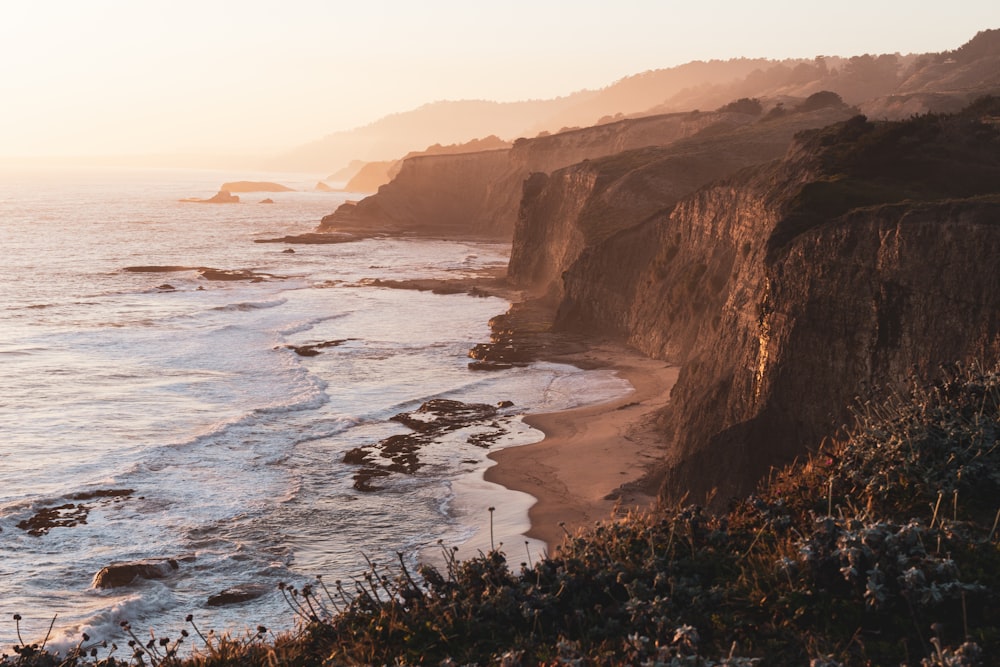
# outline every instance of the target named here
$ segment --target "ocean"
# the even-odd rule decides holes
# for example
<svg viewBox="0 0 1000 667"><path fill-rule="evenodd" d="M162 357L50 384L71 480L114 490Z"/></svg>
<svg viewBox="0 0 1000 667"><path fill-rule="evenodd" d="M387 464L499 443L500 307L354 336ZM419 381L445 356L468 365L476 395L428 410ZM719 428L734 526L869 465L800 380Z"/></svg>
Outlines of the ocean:
<svg viewBox="0 0 1000 667"><path fill-rule="evenodd" d="M18 642L13 615L19 613L23 640L40 642L55 617L49 646L61 650L77 644L85 631L93 638L121 642L120 621L127 621L140 636L177 636L190 613L201 628L240 635L261 624L276 632L295 628L295 618L277 585L353 579L367 571L369 559L391 576L399 552L410 564L455 545L464 557L489 548L491 512L495 539L515 563L540 555L544 545L524 539L531 497L482 481L489 451L538 441L542 435L523 424L519 416L607 400L629 389L615 374L547 363L489 373L468 370L467 350L489 336L488 320L510 305L500 299L392 289L365 284L368 279L452 278L507 264L506 244L376 238L345 244L291 246L253 241L307 232L351 195L312 191L315 176L178 170L106 169L0 171L0 654ZM489 423L443 433L419 449L420 469L377 478L377 491L359 491L353 483L360 466L344 462L345 453L411 430L390 418L436 398L493 405L511 400ZM175 559L179 566L166 577L107 590L93 587L94 574L112 563L159 558ZM274 180L298 189L294 192L241 194L241 204L184 204L183 197L209 197L229 180ZM236 586L263 591L256 599L217 608L207 598ZM209 280L198 269L252 271L256 280ZM318 344L315 356L301 356L292 347Z"/></svg>

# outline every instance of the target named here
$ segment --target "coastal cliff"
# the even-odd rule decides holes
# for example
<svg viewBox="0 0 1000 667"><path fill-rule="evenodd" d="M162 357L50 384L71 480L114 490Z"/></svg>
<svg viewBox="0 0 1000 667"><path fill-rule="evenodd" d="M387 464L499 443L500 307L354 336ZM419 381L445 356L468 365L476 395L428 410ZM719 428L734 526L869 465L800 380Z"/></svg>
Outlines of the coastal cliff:
<svg viewBox="0 0 1000 667"><path fill-rule="evenodd" d="M745 124L754 119L750 115L730 112L696 113L668 114L621 121L529 139L518 139L512 148L459 154L423 155L405 159L397 175L374 194L356 203L346 204L322 219L317 231L433 235L447 235L452 238L488 238L509 240L513 237L524 181L533 173L546 173L583 161L650 146L665 146L712 128L724 129Z"/></svg>
<svg viewBox="0 0 1000 667"><path fill-rule="evenodd" d="M563 276L587 249L620 242L627 248L648 248L648 244L633 242L638 230L617 242L610 239L633 228L656 214L668 213L677 202L700 187L753 165L768 162L783 156L797 131L820 127L848 118L852 112L834 96L834 103L819 109L776 117L714 123L691 135L666 145L621 152L612 156L582 162L549 174L535 173L526 181L512 247L508 276L513 284L557 302L563 297ZM595 274L609 280L638 265L627 256L631 249Z"/></svg>
<svg viewBox="0 0 1000 667"><path fill-rule="evenodd" d="M712 184L648 220L588 246L566 267L557 325L563 328L616 333L650 356L682 364L680 377L660 421L667 449L661 498L672 502L687 493L699 501L716 488L720 501L749 490L771 468L819 446L849 420L854 397L873 398L899 388L911 372L930 378L941 364L978 361L991 365L1000 357L1000 277L993 268L1000 239L1000 138L996 128L997 102L993 99L952 117L928 116L898 123L870 123L862 117L801 135L785 158Z"/></svg>

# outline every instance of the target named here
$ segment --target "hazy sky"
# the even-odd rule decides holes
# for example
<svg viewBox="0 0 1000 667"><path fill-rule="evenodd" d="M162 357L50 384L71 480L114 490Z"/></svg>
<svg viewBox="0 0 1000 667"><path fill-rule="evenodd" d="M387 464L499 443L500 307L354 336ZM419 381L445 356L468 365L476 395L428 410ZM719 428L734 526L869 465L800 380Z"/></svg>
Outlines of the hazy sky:
<svg viewBox="0 0 1000 667"><path fill-rule="evenodd" d="M941 51L958 47L981 29L1000 27L1000 4L994 0L955 0L937 3L891 0L786 1L648 0L571 1L517 0L490 2L439 0L273 0L4 0L0 5L0 156L96 155L189 152L249 153L284 148L440 99L492 99L506 101L562 95L584 88L601 88L624 76L695 60L744 56L777 58Z"/></svg>

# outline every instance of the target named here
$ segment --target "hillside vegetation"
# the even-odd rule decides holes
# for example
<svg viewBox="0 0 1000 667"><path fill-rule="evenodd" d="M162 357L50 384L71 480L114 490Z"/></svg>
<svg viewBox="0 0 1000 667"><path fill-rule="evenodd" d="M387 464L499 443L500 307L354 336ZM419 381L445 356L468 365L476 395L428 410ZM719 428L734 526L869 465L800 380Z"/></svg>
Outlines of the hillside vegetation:
<svg viewBox="0 0 1000 667"><path fill-rule="evenodd" d="M1000 652L1000 626L995 611L1000 601L1000 547L997 542L998 499L1000 495L1000 370L951 369L942 380L926 387L919 384L883 403L856 405L856 421L846 436L807 461L776 471L758 492L717 515L691 504L599 524L589 531L567 537L554 555L536 560L513 545L464 562L455 560L444 546L446 566L410 572L402 565L372 568L355 581L282 588L300 629L275 638L262 626L242 637L215 637L201 632L194 617L184 636L135 640L117 649L83 636L78 650L59 657L22 643L1 665L172 665L190 667L237 665L461 664L742 665L985 665Z"/></svg>

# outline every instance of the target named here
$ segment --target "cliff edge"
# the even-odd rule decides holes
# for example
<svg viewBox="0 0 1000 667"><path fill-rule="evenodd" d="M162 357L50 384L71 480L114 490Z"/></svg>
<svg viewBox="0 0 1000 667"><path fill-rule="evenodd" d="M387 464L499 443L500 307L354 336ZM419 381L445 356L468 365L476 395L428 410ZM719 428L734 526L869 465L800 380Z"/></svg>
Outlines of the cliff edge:
<svg viewBox="0 0 1000 667"><path fill-rule="evenodd" d="M728 127L750 122L753 118L745 114L714 112L702 113L667 114L626 120L529 139L518 139L511 148L454 154L430 154L404 159L397 175L374 194L356 203L346 204L322 219L317 231L377 234L447 236L451 238L483 238L509 240L513 237L524 181L534 172L546 173L583 161L650 146L664 146L697 134L710 127Z"/></svg>
<svg viewBox="0 0 1000 667"><path fill-rule="evenodd" d="M849 420L854 397L873 398L898 388L912 372L932 377L940 365L978 360L989 366L1000 358L1000 277L994 267L1000 242L1000 102L991 97L953 116L930 115L903 122L871 122L860 116L822 130L802 133L783 160L747 170L697 191L668 211L586 248L564 272L559 327L616 332L646 354L684 364L661 424L668 448L661 498L672 502L687 493L699 501L717 489L720 501L751 489L769 469L818 446Z"/></svg>

